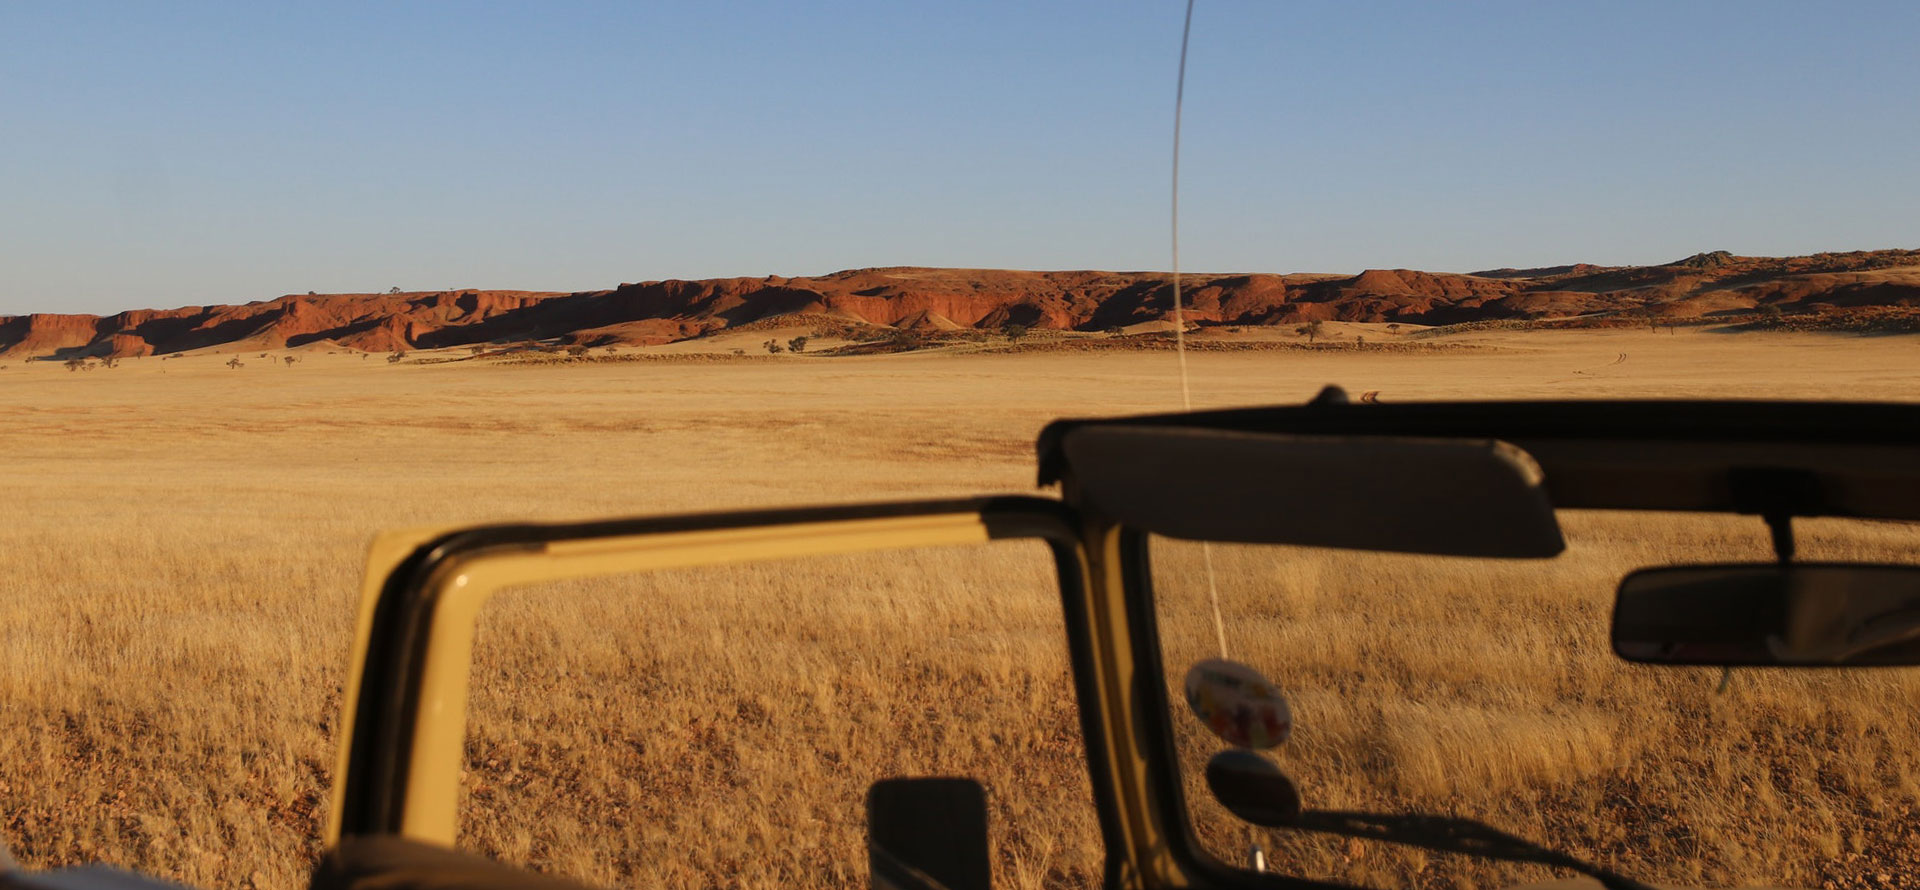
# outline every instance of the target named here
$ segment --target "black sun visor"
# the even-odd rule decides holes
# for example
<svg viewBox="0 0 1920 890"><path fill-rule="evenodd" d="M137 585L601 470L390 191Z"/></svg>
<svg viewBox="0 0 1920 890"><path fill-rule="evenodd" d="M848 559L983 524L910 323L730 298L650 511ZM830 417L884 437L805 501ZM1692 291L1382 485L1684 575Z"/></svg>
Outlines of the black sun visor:
<svg viewBox="0 0 1920 890"><path fill-rule="evenodd" d="M1267 543L1475 557L1552 557L1565 549L1539 466L1523 449L1495 440L1291 435L1166 426L1092 425L1069 431L1061 440L1075 499L1084 507L1135 528L1175 538L1250 543Z"/></svg>
<svg viewBox="0 0 1920 890"><path fill-rule="evenodd" d="M1055 422L1042 431L1038 445L1041 484L1062 482L1067 502L1145 530L1176 537L1479 556L1551 556L1563 546L1551 510L1582 509L1723 512L1770 516L1920 520L1920 405L1781 401L1603 401L1350 404L1332 389L1307 405Z"/></svg>

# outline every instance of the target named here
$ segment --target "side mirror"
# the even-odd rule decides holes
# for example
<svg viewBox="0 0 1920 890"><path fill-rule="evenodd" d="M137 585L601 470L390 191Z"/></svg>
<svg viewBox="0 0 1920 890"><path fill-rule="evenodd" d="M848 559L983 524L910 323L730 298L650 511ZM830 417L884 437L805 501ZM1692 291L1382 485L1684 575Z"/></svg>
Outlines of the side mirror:
<svg viewBox="0 0 1920 890"><path fill-rule="evenodd" d="M878 781L869 788L867 803L870 866L872 890L991 890L988 821L984 788L976 780L961 778L898 778Z"/></svg>
<svg viewBox="0 0 1920 890"><path fill-rule="evenodd" d="M1920 666L1920 566L1850 564L1753 564L1664 567L1640 570L1627 576L1618 589L1612 631L1614 653L1628 661L1658 664L1732 666Z"/></svg>

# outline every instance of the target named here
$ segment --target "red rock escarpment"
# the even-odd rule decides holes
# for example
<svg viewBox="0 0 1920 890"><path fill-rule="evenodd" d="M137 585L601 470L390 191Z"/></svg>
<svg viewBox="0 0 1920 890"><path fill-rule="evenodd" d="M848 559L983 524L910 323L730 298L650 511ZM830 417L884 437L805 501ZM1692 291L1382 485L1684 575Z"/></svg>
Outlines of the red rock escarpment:
<svg viewBox="0 0 1920 890"><path fill-rule="evenodd" d="M391 294L291 295L246 305L127 311L109 317L40 314L0 318L0 357L129 356L213 347L238 350L292 347L325 341L360 350L381 351L556 338L586 345L669 342L787 315L826 316L853 323L932 331L1020 324L1039 328L1093 330L1167 318L1173 305L1171 276L1158 272L1024 271L900 267L851 270L819 276L654 281L576 293L470 290ZM1182 276L1187 318L1201 324L1274 325L1316 320L1440 324L1631 311L1670 317L1732 316L1771 306L1790 312L1831 307L1920 306L1920 250L1882 250L1782 258L1741 257L1717 251L1658 266L1608 267L1585 264L1464 274L1377 269L1350 276L1315 274L1203 274Z"/></svg>

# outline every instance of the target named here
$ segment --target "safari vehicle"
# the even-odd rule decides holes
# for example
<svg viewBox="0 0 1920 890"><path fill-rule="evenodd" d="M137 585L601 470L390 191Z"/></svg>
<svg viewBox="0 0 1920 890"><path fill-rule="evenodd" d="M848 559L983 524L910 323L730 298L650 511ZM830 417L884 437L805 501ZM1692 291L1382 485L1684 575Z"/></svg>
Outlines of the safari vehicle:
<svg viewBox="0 0 1920 890"><path fill-rule="evenodd" d="M1039 482L1058 486L1059 498L1012 496L549 524L499 525L383 536L375 545L361 610L323 859L312 880L318 888L568 887L572 882L456 851L477 618L490 595L513 586L807 556L1034 541L1051 553L1101 856L1096 882L1114 890L1346 887L1357 879L1314 871L1311 842L1330 837L1350 859L1375 845L1534 865L1530 886L1640 888L1655 879L1458 812L1368 811L1323 804L1327 768L1379 769L1392 721L1366 723L1310 758L1287 753L1310 738L1334 702L1375 692L1393 653L1308 634L1321 649L1362 659L1352 676L1334 682L1306 650L1234 661L1219 602L1265 607L1280 574L1224 586L1214 578L1250 546L1279 566L1317 552L1345 553L1417 579L1451 571L1492 597L1510 577L1502 567L1552 565L1567 549L1569 519L1598 510L1629 536L1656 512L1718 515L1722 532L1771 557L1734 564L1641 566L1607 575L1617 583L1609 658L1628 674L1734 722L1778 723L1783 712L1770 698L1760 713L1728 715L1727 685L1791 676L1847 677L1920 662L1920 569L1891 563L1801 560L1798 529L1810 523L1854 522L1905 536L1920 517L1920 405L1778 402L1640 401L1353 404L1333 388L1301 406L1053 422L1038 437ZM910 890L986 890L992 881L987 795L969 776L895 775L871 786L865 809L872 886ZM1687 850L1662 844L1694 828L1596 798L1575 833L1658 858ZM1487 756L1461 744L1440 767L1483 777L1531 768L1515 751ZM1328 613L1372 609L1355 589L1334 591L1267 626L1307 625ZM11 875L6 886L118 886L94 870ZM1169 630L1173 587L1184 586L1215 625ZM1382 608L1376 630L1423 636L1444 651L1448 627L1398 627ZM1570 670L1565 652L1548 642L1524 676ZM1554 628L1566 639L1606 638L1605 616L1588 610L1593 625ZM1542 693L1546 701L1594 695L1565 674ZM1440 603L1465 626L1485 617L1465 595ZM1845 839L1856 859L1888 856L1872 839ZM1447 678L1405 678L1435 702ZM1464 662L1494 658L1486 647L1441 653ZM1808 736L1798 757L1817 757L1821 740ZM1736 802L1731 819L1766 818ZM1920 743L1910 735L1889 740L1896 750Z"/></svg>

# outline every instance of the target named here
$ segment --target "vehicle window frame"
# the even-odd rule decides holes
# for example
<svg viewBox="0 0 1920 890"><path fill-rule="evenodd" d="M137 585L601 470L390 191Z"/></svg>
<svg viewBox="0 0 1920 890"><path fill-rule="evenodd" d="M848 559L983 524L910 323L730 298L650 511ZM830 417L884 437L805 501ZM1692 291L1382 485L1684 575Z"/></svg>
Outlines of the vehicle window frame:
<svg viewBox="0 0 1920 890"><path fill-rule="evenodd" d="M1104 770L1087 696L1096 694L1084 669L1091 647L1085 610L1086 568L1075 513L1057 500L1022 495L625 519L580 523L497 525L419 536L412 546L376 545L373 564L390 568L369 572L347 705L336 791L325 839L330 846L346 836L394 835L452 846L457 829L459 752L465 737L473 638L481 605L499 589L550 580L637 574L651 570L754 562L768 559L1033 540L1044 543L1052 557L1093 799L1102 837L1104 882L1111 887L1118 872L1117 806L1101 776ZM541 561L571 561L569 565L541 570Z"/></svg>

